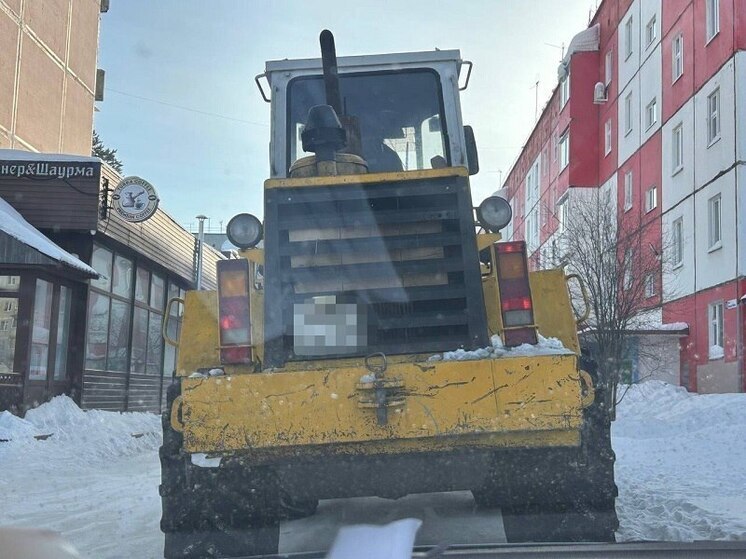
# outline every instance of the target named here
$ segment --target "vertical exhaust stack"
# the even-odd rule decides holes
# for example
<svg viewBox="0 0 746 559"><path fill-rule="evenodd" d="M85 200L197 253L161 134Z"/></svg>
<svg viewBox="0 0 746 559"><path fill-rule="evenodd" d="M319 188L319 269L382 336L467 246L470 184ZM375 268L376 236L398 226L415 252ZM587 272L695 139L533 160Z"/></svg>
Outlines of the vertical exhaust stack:
<svg viewBox="0 0 746 559"><path fill-rule="evenodd" d="M313 158L301 158L290 167L290 178L297 178L315 176L330 176L348 174L358 174L367 172L367 165L361 156L362 150L358 118L345 114L346 108L341 96L335 44L333 34L328 30L323 30L319 36L322 58L323 78L325 90L326 104L313 106L309 111L305 127L301 135L303 150L316 154Z"/></svg>
<svg viewBox="0 0 746 559"><path fill-rule="evenodd" d="M337 61L335 42L333 34L328 30L323 30L320 35L320 42L326 98L326 102L335 110L346 133L346 145L341 152L362 156L362 150L358 118L346 114L346 108L343 103L340 91Z"/></svg>

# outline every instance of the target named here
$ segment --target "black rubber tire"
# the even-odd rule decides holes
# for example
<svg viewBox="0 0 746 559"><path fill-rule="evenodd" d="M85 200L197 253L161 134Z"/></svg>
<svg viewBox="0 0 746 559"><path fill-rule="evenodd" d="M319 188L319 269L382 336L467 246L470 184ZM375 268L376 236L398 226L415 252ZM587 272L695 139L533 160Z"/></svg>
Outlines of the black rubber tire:
<svg viewBox="0 0 746 559"><path fill-rule="evenodd" d="M525 542L615 542L615 531L618 525L613 501L603 506L568 505L525 507L506 507L501 510L504 528L508 542L514 543Z"/></svg>
<svg viewBox="0 0 746 559"><path fill-rule="evenodd" d="M580 541L613 542L618 522L615 507L615 499L618 493L614 478L615 455L612 448L610 431L611 423L605 404L605 395L602 389L597 389L593 404L584 410L584 420L581 435L582 443L580 449L539 449L517 452L510 460L496 454L494 470L483 480L480 487L472 491L477 506L487 508L501 508L507 540L512 543L531 542L576 542ZM593 361L584 356L579 359L579 367L588 372L597 386L597 367Z"/></svg>
<svg viewBox="0 0 746 559"><path fill-rule="evenodd" d="M162 482L159 491L162 498L161 530L165 533L164 555L167 559L186 558L229 557L278 553L279 525L281 514L277 485L270 471L245 467L236 463L226 463L217 468L202 468L192 464L190 458L182 453L183 436L170 425L170 407L181 389L176 382L167 391L167 409L162 416L163 444L159 451L161 464Z"/></svg>

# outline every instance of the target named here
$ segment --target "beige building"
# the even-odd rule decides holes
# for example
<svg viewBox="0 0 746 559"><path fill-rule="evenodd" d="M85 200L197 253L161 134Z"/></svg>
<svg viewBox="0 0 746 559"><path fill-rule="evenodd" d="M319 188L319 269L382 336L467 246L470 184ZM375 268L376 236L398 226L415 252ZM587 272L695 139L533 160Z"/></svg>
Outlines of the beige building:
<svg viewBox="0 0 746 559"><path fill-rule="evenodd" d="M91 151L100 9L102 4L99 0L0 0L0 147L43 152L89 155Z"/></svg>

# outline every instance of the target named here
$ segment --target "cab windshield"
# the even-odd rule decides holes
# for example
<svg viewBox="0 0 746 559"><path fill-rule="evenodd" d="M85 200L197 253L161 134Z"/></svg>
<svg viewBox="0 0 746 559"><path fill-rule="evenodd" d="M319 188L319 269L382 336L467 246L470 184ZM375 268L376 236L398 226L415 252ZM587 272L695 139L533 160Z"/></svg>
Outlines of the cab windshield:
<svg viewBox="0 0 746 559"><path fill-rule="evenodd" d="M430 69L405 71L346 74L340 76L340 90L345 114L356 117L359 122L363 155L371 172L431 169L449 164L441 89L438 74ZM301 135L309 110L312 106L326 103L323 79L321 75L297 78L291 81L288 88L288 159L289 165L298 159L310 154L302 150Z"/></svg>

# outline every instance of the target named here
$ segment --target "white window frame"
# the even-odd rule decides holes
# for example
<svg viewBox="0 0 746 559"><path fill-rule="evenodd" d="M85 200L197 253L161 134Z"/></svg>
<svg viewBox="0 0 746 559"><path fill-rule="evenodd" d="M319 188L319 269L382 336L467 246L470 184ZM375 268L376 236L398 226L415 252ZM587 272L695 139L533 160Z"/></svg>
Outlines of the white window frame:
<svg viewBox="0 0 746 559"><path fill-rule="evenodd" d="M722 301L719 302L708 304L708 334L709 347L718 347L724 350L724 323L723 310L724 306ZM710 354L710 359L719 359L720 357L714 357Z"/></svg>
<svg viewBox="0 0 746 559"><path fill-rule="evenodd" d="M570 152L569 141L570 143L569 134L569 130L564 131L559 138L559 150L560 172L566 168L569 164Z"/></svg>
<svg viewBox="0 0 746 559"><path fill-rule="evenodd" d="M719 193L708 200L708 251L711 252L721 248L722 244L722 201L721 194Z"/></svg>
<svg viewBox="0 0 746 559"><path fill-rule="evenodd" d="M707 44L718 35L720 30L719 23L719 0L706 0L706 44Z"/></svg>
<svg viewBox="0 0 746 559"><path fill-rule="evenodd" d="M540 195L539 174L539 170L541 157L539 156L531 166L526 176L525 183L525 195L526 209L530 210L538 203Z"/></svg>
<svg viewBox="0 0 746 559"><path fill-rule="evenodd" d="M613 48L606 52L605 61L605 85L609 85L613 78Z"/></svg>
<svg viewBox="0 0 746 559"><path fill-rule="evenodd" d="M633 129L632 106L632 90L625 97L624 101L625 125L625 136L631 133Z"/></svg>
<svg viewBox="0 0 746 559"><path fill-rule="evenodd" d="M649 274L645 277L644 284L644 292L645 298L650 298L656 296L655 283L655 279L653 274Z"/></svg>
<svg viewBox="0 0 746 559"><path fill-rule="evenodd" d="M528 253L531 254L538 248L539 242L539 207L537 204L533 209L528 212L525 221L525 235Z"/></svg>
<svg viewBox="0 0 746 559"><path fill-rule="evenodd" d="M612 143L613 139L612 134L612 121L610 117L605 123L605 156L607 156L611 153L612 149Z"/></svg>
<svg viewBox="0 0 746 559"><path fill-rule="evenodd" d="M684 163L684 156L683 127L683 123L681 123L672 130L672 169L673 167L672 175L676 174L683 169Z"/></svg>
<svg viewBox="0 0 746 559"><path fill-rule="evenodd" d="M623 285L625 289L630 289L632 285L632 264L631 255L628 248L624 255L623 268L624 272L623 277Z"/></svg>
<svg viewBox="0 0 746 559"><path fill-rule="evenodd" d="M557 202L556 206L556 210L558 225L557 231L560 233L564 233L567 221L569 207L568 204L568 194L567 192L561 196Z"/></svg>
<svg viewBox="0 0 746 559"><path fill-rule="evenodd" d="M683 75L684 69L684 46L683 42L684 40L683 33L680 33L675 36L672 42L672 83L674 83Z"/></svg>
<svg viewBox="0 0 746 559"><path fill-rule="evenodd" d="M632 38L633 26L633 18L630 14L630 16L624 25L625 37L624 36L625 54L625 60L629 59L633 52Z"/></svg>
<svg viewBox="0 0 746 559"><path fill-rule="evenodd" d="M646 130L648 130L657 123L657 98L655 97L647 104L645 111L645 118Z"/></svg>
<svg viewBox="0 0 746 559"><path fill-rule="evenodd" d="M683 217L679 217L672 222L672 231L673 267L680 267L683 263Z"/></svg>
<svg viewBox="0 0 746 559"><path fill-rule="evenodd" d="M654 185L646 191L645 200L645 210L647 214L657 207L657 189Z"/></svg>
<svg viewBox="0 0 746 559"><path fill-rule="evenodd" d="M645 29L646 35L646 48L651 46L657 38L657 17L655 13L647 24Z"/></svg>
<svg viewBox="0 0 746 559"><path fill-rule="evenodd" d="M626 212L630 210L633 206L633 175L631 170L625 173L624 178L624 211Z"/></svg>
<svg viewBox="0 0 746 559"><path fill-rule="evenodd" d="M718 86L707 98L707 112L706 116L707 120L707 130L708 148L718 141L721 136L721 120L719 115L720 111L720 89Z"/></svg>
<svg viewBox="0 0 746 559"><path fill-rule="evenodd" d="M570 73L568 72L563 80L560 81L560 109L564 108L570 96Z"/></svg>

